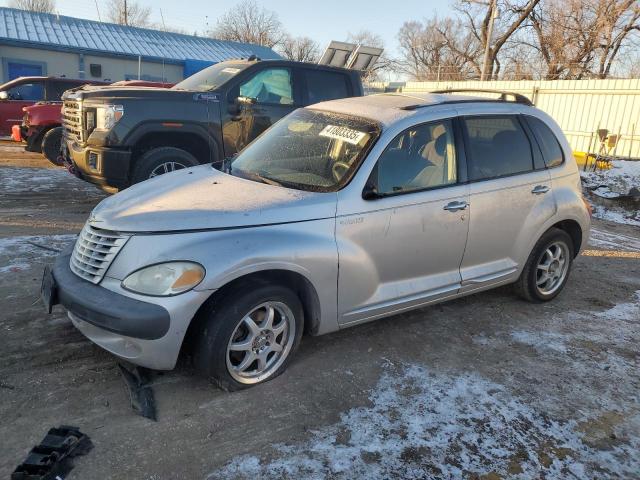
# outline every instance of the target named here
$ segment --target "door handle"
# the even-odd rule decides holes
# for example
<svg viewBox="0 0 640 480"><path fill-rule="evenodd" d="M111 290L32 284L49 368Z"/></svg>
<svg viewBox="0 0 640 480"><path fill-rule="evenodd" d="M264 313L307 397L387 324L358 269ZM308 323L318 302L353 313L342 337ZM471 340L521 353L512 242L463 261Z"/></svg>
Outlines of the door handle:
<svg viewBox="0 0 640 480"><path fill-rule="evenodd" d="M453 201L455 202L451 202L444 206L444 210L450 211L451 212L455 212L461 210L465 210L467 207L467 202L463 201Z"/></svg>
<svg viewBox="0 0 640 480"><path fill-rule="evenodd" d="M550 189L548 186L544 185L537 185L532 189L531 193L537 195L547 193Z"/></svg>

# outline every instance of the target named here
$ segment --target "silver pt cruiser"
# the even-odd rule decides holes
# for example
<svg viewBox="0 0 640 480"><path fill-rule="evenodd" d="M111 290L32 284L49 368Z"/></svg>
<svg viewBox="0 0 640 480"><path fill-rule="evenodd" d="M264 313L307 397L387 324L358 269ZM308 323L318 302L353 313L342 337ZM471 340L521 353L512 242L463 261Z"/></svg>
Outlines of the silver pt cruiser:
<svg viewBox="0 0 640 480"><path fill-rule="evenodd" d="M503 93L499 99L442 93L418 95L387 94L330 101L297 110L265 132L227 165L224 173L204 165L153 178L101 202L91 214L72 251L59 256L52 270L45 271L42 295L48 307L62 303L74 325L92 341L121 358L152 369L172 369L183 346L191 349L198 370L230 391L262 382L282 373L304 334L318 335L423 306L511 283L520 295L531 302L551 301L566 285L572 261L588 240L591 213L581 194L579 174L571 149L557 124L519 95Z"/></svg>

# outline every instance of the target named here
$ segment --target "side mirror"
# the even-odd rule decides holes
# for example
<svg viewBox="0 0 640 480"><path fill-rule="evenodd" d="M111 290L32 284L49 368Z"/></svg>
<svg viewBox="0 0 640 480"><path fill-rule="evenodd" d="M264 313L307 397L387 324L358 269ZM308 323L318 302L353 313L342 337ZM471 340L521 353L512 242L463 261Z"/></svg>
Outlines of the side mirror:
<svg viewBox="0 0 640 480"><path fill-rule="evenodd" d="M228 108L230 115L234 116L233 120L239 120L239 117L247 107L256 103L256 100L257 99L243 96L239 96L234 100L230 102Z"/></svg>
<svg viewBox="0 0 640 480"><path fill-rule="evenodd" d="M367 183L364 188L362 194L362 198L365 200L373 200L381 198L381 196L378 192L376 187L373 183L367 182Z"/></svg>
<svg viewBox="0 0 640 480"><path fill-rule="evenodd" d="M8 92L4 91L0 91L0 100L5 101L3 100L8 100L9 98Z"/></svg>

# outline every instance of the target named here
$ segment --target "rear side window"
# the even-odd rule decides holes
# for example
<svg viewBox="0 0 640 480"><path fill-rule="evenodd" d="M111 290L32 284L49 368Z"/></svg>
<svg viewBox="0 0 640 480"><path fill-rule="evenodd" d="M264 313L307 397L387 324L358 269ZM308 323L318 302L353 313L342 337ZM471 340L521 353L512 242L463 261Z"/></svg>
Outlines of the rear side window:
<svg viewBox="0 0 640 480"><path fill-rule="evenodd" d="M527 116L526 119L534 134L542 152L546 166L550 168L558 166L562 164L564 160L564 156L557 138L546 124L538 118Z"/></svg>
<svg viewBox="0 0 640 480"><path fill-rule="evenodd" d="M47 99L51 101L60 101L63 93L67 90L81 85L81 83L76 82L50 81L47 93Z"/></svg>
<svg viewBox="0 0 640 480"><path fill-rule="evenodd" d="M533 170L533 159L531 145L528 138L518 120L515 116L484 116L482 117L468 117L463 119L467 137L468 149L467 155L469 160L469 179L473 181L489 179L526 172Z"/></svg>
<svg viewBox="0 0 640 480"><path fill-rule="evenodd" d="M347 80L347 77L343 74L335 72L331 72L311 70L304 70L305 74L307 86L309 104L314 104L319 102L342 98L350 96Z"/></svg>

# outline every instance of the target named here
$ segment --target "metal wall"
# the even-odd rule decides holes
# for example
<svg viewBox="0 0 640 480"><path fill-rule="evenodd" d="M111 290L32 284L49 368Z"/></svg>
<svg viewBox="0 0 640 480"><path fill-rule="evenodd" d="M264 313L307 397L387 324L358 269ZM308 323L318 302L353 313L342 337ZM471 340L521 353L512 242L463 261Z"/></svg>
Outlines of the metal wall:
<svg viewBox="0 0 640 480"><path fill-rule="evenodd" d="M406 93L428 91L451 88L477 88L505 90L523 94L530 98L536 106L550 115L560 124L574 150L587 152L591 141L591 151L595 151L595 133L597 129L608 129L611 134L620 134L621 138L615 155L640 159L640 79L617 79L615 80L569 80L547 81L496 81L484 82L476 81L454 82L409 82L389 84L383 83L373 83L369 85L368 92L399 90Z"/></svg>

